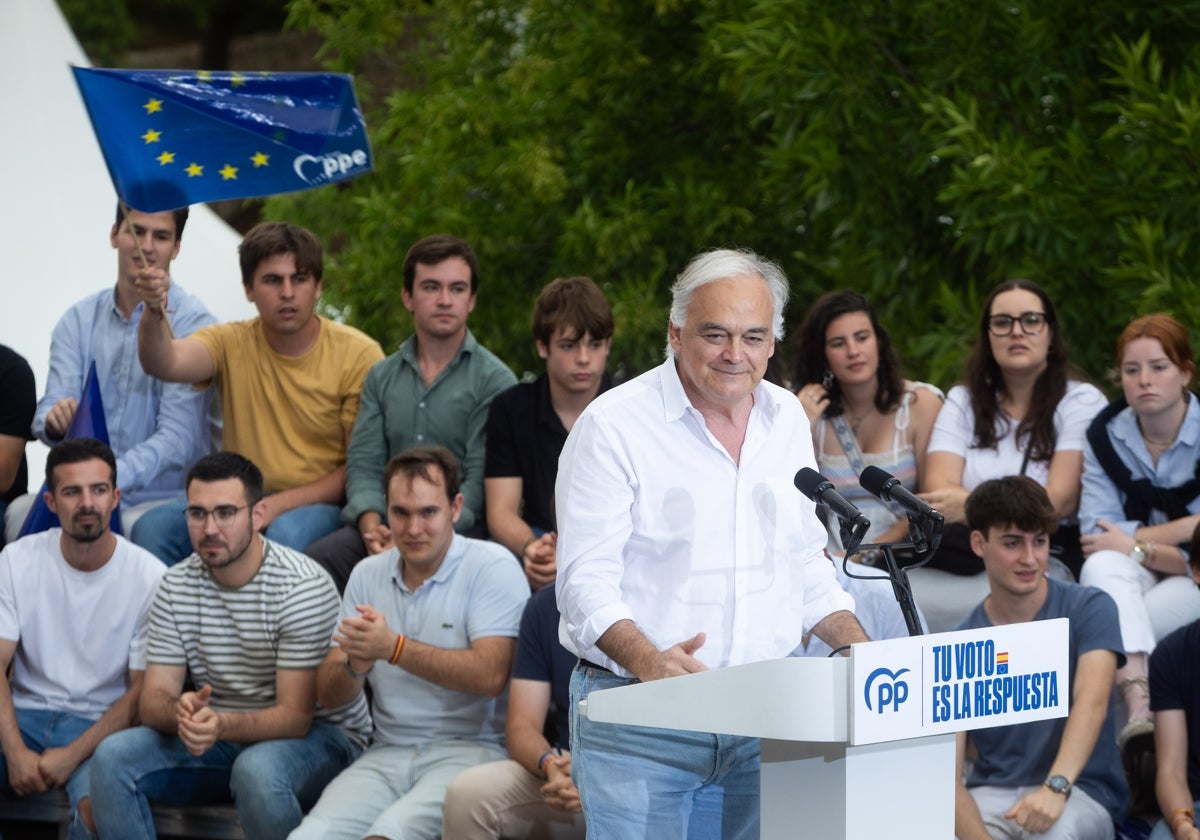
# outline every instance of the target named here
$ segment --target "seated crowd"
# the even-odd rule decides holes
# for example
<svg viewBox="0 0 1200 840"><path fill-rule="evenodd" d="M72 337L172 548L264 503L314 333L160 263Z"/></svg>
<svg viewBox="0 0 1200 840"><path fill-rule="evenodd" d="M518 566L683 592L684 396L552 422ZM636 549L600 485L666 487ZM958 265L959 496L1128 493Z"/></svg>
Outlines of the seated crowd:
<svg viewBox="0 0 1200 840"><path fill-rule="evenodd" d="M281 221L255 226L239 247L243 288L258 317L221 325L170 277L188 215L186 211L118 213L109 237L117 254L117 282L70 308L53 331L46 392L37 403L27 363L0 346L0 513L0 659L13 676L0 687L0 782L15 796L62 788L71 802L70 837L154 837L150 802L183 805L234 800L248 838L584 837L579 791L572 784L568 684L576 659L558 641L555 486L559 455L576 420L614 382L605 368L615 323L601 289L586 276L552 281L533 304L532 333L546 371L524 384L468 330L481 279L471 246L447 234L420 239L406 254L401 299L413 316L414 334L387 358L374 339L316 313L324 276L321 245L310 231ZM1130 800L1121 753L1157 749L1160 837L1197 838L1193 802L1200 797L1200 670L1187 655L1200 628L1200 558L1190 549L1200 526L1200 405L1188 389L1195 368L1187 328L1161 312L1132 320L1115 343L1123 397L1111 403L1071 365L1063 329L1047 291L1026 279L1001 283L985 301L963 382L948 390L906 379L888 334L866 297L844 290L818 297L803 319L790 384L808 418L819 471L871 518L868 543L902 543L910 534L905 511L858 488L865 467L881 467L946 517L942 543L931 557L901 548L926 630L934 632L1071 616L1068 718L959 735L960 759L972 761L955 798L958 837L1114 837ZM906 624L877 566L878 551L846 553L832 519L827 550L870 638L904 636ZM98 374L109 446L75 430L89 370ZM27 494L24 443L36 437L51 445L42 499ZM59 527L18 538L27 510L44 504ZM826 656L828 645L806 636L794 655Z"/></svg>

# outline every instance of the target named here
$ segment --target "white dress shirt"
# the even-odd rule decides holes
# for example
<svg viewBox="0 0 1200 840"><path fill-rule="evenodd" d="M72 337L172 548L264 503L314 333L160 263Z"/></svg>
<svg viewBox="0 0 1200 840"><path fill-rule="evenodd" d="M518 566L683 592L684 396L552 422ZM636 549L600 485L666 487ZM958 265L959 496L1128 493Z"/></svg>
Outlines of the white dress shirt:
<svg viewBox="0 0 1200 840"><path fill-rule="evenodd" d="M556 487L558 575L556 585L561 618L560 639L569 651L622 675L631 676L596 647L596 640L617 621L631 619L660 651L704 631L708 639L694 655L710 669L787 656L814 625L833 612L854 609L853 598L838 585L832 564L822 551L828 537L812 505L792 484L798 468L816 467L809 424L795 396L763 381L753 392L754 400L738 464L712 434L685 394L673 358L662 365L596 398L576 422L562 453Z"/></svg>

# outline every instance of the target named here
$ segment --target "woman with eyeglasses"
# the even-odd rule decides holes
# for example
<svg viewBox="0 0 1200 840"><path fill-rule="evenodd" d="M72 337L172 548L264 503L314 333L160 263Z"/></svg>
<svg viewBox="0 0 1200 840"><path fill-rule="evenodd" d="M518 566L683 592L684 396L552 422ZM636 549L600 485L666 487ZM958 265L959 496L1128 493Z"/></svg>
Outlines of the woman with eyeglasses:
<svg viewBox="0 0 1200 840"><path fill-rule="evenodd" d="M988 591L980 560L969 549L963 504L970 491L985 480L1023 473L1043 485L1064 523L1052 540L1063 560L1075 575L1082 561L1076 517L1079 502L1085 431L1106 401L1097 387L1073 377L1065 342L1052 301L1039 285L1020 278L1001 283L990 293L984 305L977 338L967 363L965 383L952 388L935 424L926 459L926 479L922 498L946 516L946 536L931 569L922 569L912 577L917 598L936 629L952 629ZM962 576L958 581L935 581L937 568Z"/></svg>
<svg viewBox="0 0 1200 840"><path fill-rule="evenodd" d="M798 397L811 423L819 470L843 496L855 504L872 521L865 542L896 542L907 537L907 520L899 509L895 510L860 487L858 479L865 466L874 465L899 478L904 486L915 492L919 487L927 446L943 395L935 386L904 379L889 335L879 322L869 301L857 292L842 290L823 294L809 309L799 330L799 350L795 373ZM831 527L830 549L841 550L836 527Z"/></svg>
<svg viewBox="0 0 1200 840"><path fill-rule="evenodd" d="M1200 592L1193 583L1184 545L1188 545L1200 513L1200 404L1188 388L1195 370L1188 330L1171 316L1159 313L1139 317L1127 326L1117 341L1117 358L1123 395L1096 416L1087 433L1080 512L1083 551L1086 557L1080 581L1108 592L1117 603L1127 664L1116 673L1116 684L1128 710L1129 721L1117 739L1123 749L1153 732L1146 663L1158 640L1200 617Z"/></svg>

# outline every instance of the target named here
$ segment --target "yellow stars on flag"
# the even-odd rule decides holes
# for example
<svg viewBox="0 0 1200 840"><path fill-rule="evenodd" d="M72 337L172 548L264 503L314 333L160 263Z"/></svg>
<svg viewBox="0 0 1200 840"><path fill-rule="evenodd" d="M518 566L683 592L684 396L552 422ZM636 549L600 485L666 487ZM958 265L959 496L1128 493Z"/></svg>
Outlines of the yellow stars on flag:
<svg viewBox="0 0 1200 840"><path fill-rule="evenodd" d="M257 151L250 159L252 162L254 167L257 168L268 165L269 161L269 155Z"/></svg>
<svg viewBox="0 0 1200 840"><path fill-rule="evenodd" d="M221 175L223 180L236 180L237 176L238 168L226 163L222 169L218 170Z"/></svg>
<svg viewBox="0 0 1200 840"><path fill-rule="evenodd" d="M166 165L174 162L176 153L165 151L156 157L156 159L160 165Z"/></svg>
<svg viewBox="0 0 1200 840"><path fill-rule="evenodd" d="M204 167L194 162L192 162L185 170L189 178L202 176Z"/></svg>
<svg viewBox="0 0 1200 840"><path fill-rule="evenodd" d="M147 145L148 144L159 142L161 136L161 132L149 128L141 137Z"/></svg>
<svg viewBox="0 0 1200 840"><path fill-rule="evenodd" d="M245 77L239 72L233 72L229 78L230 83L233 88L244 86L246 83Z"/></svg>
<svg viewBox="0 0 1200 840"><path fill-rule="evenodd" d="M203 82L211 82L213 79L213 73L208 70L201 70L197 72L197 77L198 81Z"/></svg>
<svg viewBox="0 0 1200 840"><path fill-rule="evenodd" d="M146 110L147 115L155 113L161 112L162 108L163 100L152 98L142 106Z"/></svg>

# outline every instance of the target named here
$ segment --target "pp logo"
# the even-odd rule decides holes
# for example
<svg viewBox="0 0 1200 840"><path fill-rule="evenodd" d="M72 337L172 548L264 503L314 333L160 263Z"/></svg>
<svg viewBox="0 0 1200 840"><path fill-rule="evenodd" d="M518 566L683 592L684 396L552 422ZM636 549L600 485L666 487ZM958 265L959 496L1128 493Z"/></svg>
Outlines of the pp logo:
<svg viewBox="0 0 1200 840"><path fill-rule="evenodd" d="M311 184L318 184L328 181L336 175L345 176L353 169L367 165L368 158L365 152L359 148L350 153L336 152L321 156L316 156L305 154L297 156L293 163L294 171L299 178Z"/></svg>
<svg viewBox="0 0 1200 840"><path fill-rule="evenodd" d="M864 688L864 698L867 708L882 715L889 705L894 713L899 710L899 706L907 700L909 692L907 682L899 678L909 672L909 668L903 668L894 673L888 669L880 667L873 671L867 678ZM871 705L874 694L875 706Z"/></svg>

